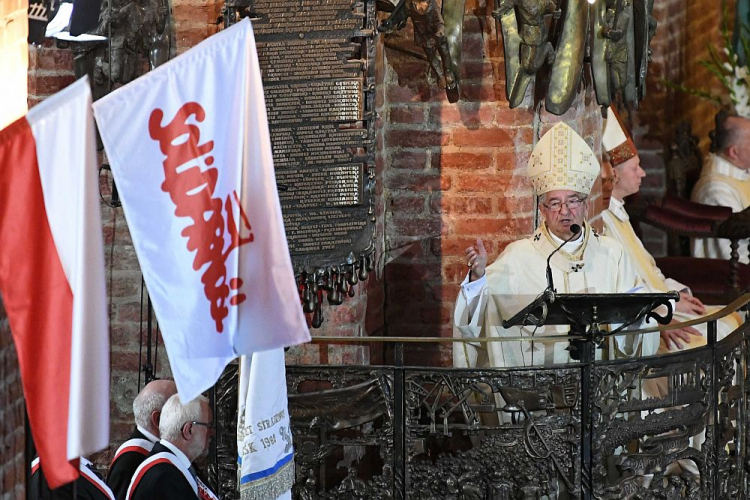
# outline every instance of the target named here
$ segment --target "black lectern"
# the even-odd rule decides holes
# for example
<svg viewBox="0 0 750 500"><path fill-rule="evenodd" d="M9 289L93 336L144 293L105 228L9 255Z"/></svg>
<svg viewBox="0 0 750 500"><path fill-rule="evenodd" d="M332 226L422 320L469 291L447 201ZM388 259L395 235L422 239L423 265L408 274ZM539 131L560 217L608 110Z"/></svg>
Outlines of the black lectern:
<svg viewBox="0 0 750 500"><path fill-rule="evenodd" d="M645 318L653 319L661 324L667 324L671 321L672 311L670 300L679 300L678 292L658 293L591 294L558 294L548 289L527 306L501 325L505 328L518 325L531 325L535 326L568 324L576 335L582 335L599 344L604 334L613 335ZM604 324L619 324L622 325L612 332L602 332L599 327ZM668 312L662 317L653 311L661 305L666 305Z"/></svg>
<svg viewBox="0 0 750 500"><path fill-rule="evenodd" d="M653 319L660 324L668 324L671 320L673 311L670 300L679 300L679 292L657 293L591 294L558 294L548 288L544 293L508 320L503 321L502 326L506 328L518 325L571 325L570 336L581 336L593 344L586 350L585 341L578 339L570 341L570 355L572 359L590 362L593 358L593 346L600 346L605 336L613 335L645 318ZM600 324L621 324L615 330L608 332L601 331ZM662 317L653 311L660 305L667 306L667 314ZM582 353L590 350L590 357Z"/></svg>
<svg viewBox="0 0 750 500"><path fill-rule="evenodd" d="M679 300L679 292L659 293L592 294L558 294L549 288L530 304L502 324L506 328L518 325L571 325L570 335L585 337L570 341L570 358L582 361L582 383L587 387L591 386L591 372L594 361L595 346L600 345L605 336L614 335L645 318L652 318L661 324L668 324L671 320L673 311L670 300ZM591 427L587 425L582 428L581 439L582 454L584 458L582 478L582 488L591 496ZM583 390L581 404L581 422L590 422L593 408L589 390ZM604 332L599 327L604 324L621 324L614 331ZM663 317L652 311L660 305L667 305L667 314Z"/></svg>

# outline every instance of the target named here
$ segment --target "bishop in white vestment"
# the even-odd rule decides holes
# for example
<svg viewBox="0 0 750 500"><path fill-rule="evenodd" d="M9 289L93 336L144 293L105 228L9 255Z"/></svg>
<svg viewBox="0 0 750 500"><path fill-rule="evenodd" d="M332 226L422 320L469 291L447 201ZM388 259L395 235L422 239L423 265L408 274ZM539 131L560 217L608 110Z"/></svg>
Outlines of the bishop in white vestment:
<svg viewBox="0 0 750 500"><path fill-rule="evenodd" d="M605 229L605 234L618 240L626 250L632 262L637 273L647 287L650 292L661 293L672 291L680 292L682 297L681 302L690 300L691 296L689 288L675 280L665 277L657 266L653 257L645 248L633 229L623 202L613 196L609 208L602 213ZM699 314L693 311L681 310L681 304L677 302L672 318L676 322L682 322L692 320L704 315L712 314L722 308L722 306L702 306L703 313ZM703 324L694 327L701 335L678 340L677 348L681 350L706 345L707 326ZM717 325L717 338L722 339L736 329L740 325L738 315L734 314L719 321ZM666 341L662 341L659 353L669 351ZM693 297L693 301L699 300Z"/></svg>
<svg viewBox="0 0 750 500"><path fill-rule="evenodd" d="M722 306L705 307L697 298L693 297L688 287L672 279L665 277L634 231L624 204L624 198L637 193L640 189L641 181L647 173L640 167L640 159L635 145L619 119L614 108L610 108L602 137L602 146L608 156L614 171L614 184L609 207L602 212L605 234L618 240L625 249L639 277L650 292L657 293L676 291L680 293L680 301L674 305L673 323L688 321L718 311ZM663 332L659 353L702 346L706 344L707 327L704 323L693 328L679 329ZM736 314L723 319L718 324L718 338L723 338L739 326L739 319Z"/></svg>
<svg viewBox="0 0 750 500"><path fill-rule="evenodd" d="M454 336L469 338L522 336L529 339L521 342L457 343L454 347L454 366L463 367L488 366L493 367L517 367L571 362L567 341L548 343L537 342L536 338L552 335L565 335L569 330L569 326L517 326L506 329L501 326L502 320L510 318L533 300L547 288L546 259L566 239L572 236L571 226L578 225L584 229L551 258L551 265L554 284L559 293L627 293L639 288L640 281L621 245L613 239L599 235L584 221L588 208L588 196L600 169L594 154L584 140L564 123L558 123L540 139L530 158L528 173L540 202L540 209L544 222L531 237L510 244L492 265L486 267L487 255L481 240L467 251L470 271L461 287L454 314ZM640 336L619 336L615 339L609 339L607 353L610 358L654 354L658 347L658 334L648 334ZM602 356L602 350L597 350L597 356Z"/></svg>

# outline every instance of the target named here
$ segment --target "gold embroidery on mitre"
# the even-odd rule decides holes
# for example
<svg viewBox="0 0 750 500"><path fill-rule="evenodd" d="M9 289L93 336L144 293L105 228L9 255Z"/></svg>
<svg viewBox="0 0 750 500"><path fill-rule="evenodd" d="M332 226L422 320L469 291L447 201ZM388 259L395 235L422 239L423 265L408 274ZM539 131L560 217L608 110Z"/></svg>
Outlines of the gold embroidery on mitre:
<svg viewBox="0 0 750 500"><path fill-rule="evenodd" d="M560 122L547 132L536 145L529 161L527 172L537 195L556 190L571 190L588 194L599 173L599 165L593 152L588 145L578 134L565 124Z"/></svg>
<svg viewBox="0 0 750 500"><path fill-rule="evenodd" d="M637 150L619 115L614 107L610 105L604 125L602 136L602 147L610 157L611 165L614 167L621 164L637 155Z"/></svg>
<svg viewBox="0 0 750 500"><path fill-rule="evenodd" d="M638 154L634 144L629 138L628 140L608 152L610 158L610 162L613 167L617 166L634 157Z"/></svg>

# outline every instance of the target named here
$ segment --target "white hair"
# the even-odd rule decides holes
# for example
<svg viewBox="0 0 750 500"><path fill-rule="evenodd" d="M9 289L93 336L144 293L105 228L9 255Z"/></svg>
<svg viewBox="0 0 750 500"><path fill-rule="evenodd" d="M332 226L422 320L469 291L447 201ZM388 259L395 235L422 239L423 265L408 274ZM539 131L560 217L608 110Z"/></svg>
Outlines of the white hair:
<svg viewBox="0 0 750 500"><path fill-rule="evenodd" d="M146 393L143 391L137 395L133 402L133 408L135 423L143 428L150 429L152 428L151 415L154 411L160 411L167 400L167 395L157 392Z"/></svg>
<svg viewBox="0 0 750 500"><path fill-rule="evenodd" d="M178 394L173 394L162 407L159 427L160 437L168 441L173 442L179 439L185 422L200 421L203 415L203 404L208 405L208 400L203 396L199 396L185 404L181 404Z"/></svg>

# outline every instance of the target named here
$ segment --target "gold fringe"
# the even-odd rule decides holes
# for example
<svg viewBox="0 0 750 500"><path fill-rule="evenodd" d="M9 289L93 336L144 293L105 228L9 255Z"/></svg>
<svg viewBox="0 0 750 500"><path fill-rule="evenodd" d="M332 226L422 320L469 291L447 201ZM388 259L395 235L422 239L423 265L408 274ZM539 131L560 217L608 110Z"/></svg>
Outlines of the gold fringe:
<svg viewBox="0 0 750 500"><path fill-rule="evenodd" d="M244 485L240 487L240 500L274 500L293 487L295 476L294 459L290 461L272 475Z"/></svg>

